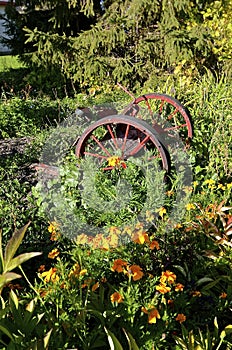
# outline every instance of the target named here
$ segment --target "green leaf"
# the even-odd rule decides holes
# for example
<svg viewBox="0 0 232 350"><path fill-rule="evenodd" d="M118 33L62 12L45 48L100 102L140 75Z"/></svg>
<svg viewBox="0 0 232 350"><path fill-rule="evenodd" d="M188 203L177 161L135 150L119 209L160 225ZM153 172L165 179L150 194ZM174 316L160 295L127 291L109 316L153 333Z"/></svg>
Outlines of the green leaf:
<svg viewBox="0 0 232 350"><path fill-rule="evenodd" d="M41 252L32 252L28 253L25 253L18 256L14 258L7 263L6 262L4 270L6 271L10 271L14 269L20 265L24 262L32 258L42 254Z"/></svg>
<svg viewBox="0 0 232 350"><path fill-rule="evenodd" d="M14 340L13 336L7 328L1 325L0 326L0 330L5 334L13 341Z"/></svg>
<svg viewBox="0 0 232 350"><path fill-rule="evenodd" d="M47 349L50 337L53 330L52 328L45 336L43 340L44 345L44 349Z"/></svg>
<svg viewBox="0 0 232 350"><path fill-rule="evenodd" d="M14 232L6 247L4 255L4 259L5 265L8 265L11 259L12 259L21 243L27 229L30 224L30 222L23 227L19 229Z"/></svg>
<svg viewBox="0 0 232 350"><path fill-rule="evenodd" d="M139 350L139 349L138 345L137 345L135 340L130 333L123 328L123 330L127 339L129 346L129 350Z"/></svg>
<svg viewBox="0 0 232 350"><path fill-rule="evenodd" d="M12 289L10 292L10 297L14 304L16 308L17 309L18 309L18 305L19 305L17 296L16 295Z"/></svg>
<svg viewBox="0 0 232 350"><path fill-rule="evenodd" d="M197 287L198 286L200 286L202 284L209 282L213 282L214 280L212 278L208 277L204 277L200 279L196 282Z"/></svg>
<svg viewBox="0 0 232 350"><path fill-rule="evenodd" d="M3 256L2 245L2 231L0 228L0 270L1 274L3 272L4 264Z"/></svg>
<svg viewBox="0 0 232 350"><path fill-rule="evenodd" d="M8 282L10 282L15 279L20 278L21 278L21 275L11 272L7 272L1 275L0 276L0 289L5 286Z"/></svg>
<svg viewBox="0 0 232 350"><path fill-rule="evenodd" d="M105 327L104 328L104 329L107 335L110 347L110 350L123 350L123 347L122 346L114 334Z"/></svg>

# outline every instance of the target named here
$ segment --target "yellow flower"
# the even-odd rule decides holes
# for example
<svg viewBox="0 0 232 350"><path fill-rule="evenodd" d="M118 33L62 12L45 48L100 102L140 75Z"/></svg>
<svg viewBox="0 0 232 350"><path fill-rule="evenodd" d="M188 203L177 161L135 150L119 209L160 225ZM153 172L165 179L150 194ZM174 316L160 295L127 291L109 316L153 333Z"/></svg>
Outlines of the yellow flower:
<svg viewBox="0 0 232 350"><path fill-rule="evenodd" d="M176 318L176 322L177 321L181 323L184 323L182 322L186 321L186 316L183 314L178 314Z"/></svg>
<svg viewBox="0 0 232 350"><path fill-rule="evenodd" d="M227 188L230 189L232 186L232 182L227 184Z"/></svg>
<svg viewBox="0 0 232 350"><path fill-rule="evenodd" d="M168 270L167 269L164 273L163 271L160 279L160 282L163 283L167 281L168 283L172 284L174 283L176 279L176 275L172 272Z"/></svg>
<svg viewBox="0 0 232 350"><path fill-rule="evenodd" d="M171 288L165 285L167 284L163 283L160 283L160 285L156 286L156 290L160 292L161 294L165 294L171 291Z"/></svg>
<svg viewBox="0 0 232 350"><path fill-rule="evenodd" d="M208 179L204 181L204 184L213 185L215 184L215 180L211 179Z"/></svg>
<svg viewBox="0 0 232 350"><path fill-rule="evenodd" d="M124 266L125 268L128 264L127 262L121 259L116 259L114 262L114 263L111 269L113 271L118 271L116 272L120 273L125 271Z"/></svg>
<svg viewBox="0 0 232 350"><path fill-rule="evenodd" d="M132 275L133 280L135 281L139 280L143 277L144 273L142 272L142 268L138 265L131 265L128 270L128 275Z"/></svg>
<svg viewBox="0 0 232 350"><path fill-rule="evenodd" d="M193 297L200 297L201 296L201 292L199 291L192 291L191 294Z"/></svg>
<svg viewBox="0 0 232 350"><path fill-rule="evenodd" d="M120 293L116 292L114 292L110 297L111 302L114 303L114 302L118 303L122 303L124 299L122 295Z"/></svg>
<svg viewBox="0 0 232 350"><path fill-rule="evenodd" d="M159 243L155 240L154 240L150 243L149 248L152 250L154 250L155 247L158 251L160 248Z"/></svg>
<svg viewBox="0 0 232 350"><path fill-rule="evenodd" d="M185 208L186 206L186 210L190 211L191 209L195 209L195 205L191 203L187 203L189 204L186 204Z"/></svg>
<svg viewBox="0 0 232 350"><path fill-rule="evenodd" d="M60 233L58 232L59 228L59 224L57 222L53 221L52 223L51 221L48 227L48 230L51 234L50 240L55 241L60 237Z"/></svg>
<svg viewBox="0 0 232 350"><path fill-rule="evenodd" d="M76 244L87 244L89 240L87 235L83 233L79 235L76 239Z"/></svg>
<svg viewBox="0 0 232 350"><path fill-rule="evenodd" d="M49 251L48 258L53 259L55 259L59 254L59 252L57 248L53 249L50 253Z"/></svg>
<svg viewBox="0 0 232 350"><path fill-rule="evenodd" d="M227 188L225 186L219 183L218 185L218 189L226 190L225 189Z"/></svg>
<svg viewBox="0 0 232 350"><path fill-rule="evenodd" d="M175 224L174 228L177 229L182 228L184 226L182 224L178 223L176 224Z"/></svg>
<svg viewBox="0 0 232 350"><path fill-rule="evenodd" d="M167 211L166 210L164 207L161 207L158 211L158 212L161 217L165 216L163 215L166 214Z"/></svg>
<svg viewBox="0 0 232 350"><path fill-rule="evenodd" d="M173 195L174 193L174 191L172 190L170 190L166 192L167 196L169 196L169 197Z"/></svg>
<svg viewBox="0 0 232 350"><path fill-rule="evenodd" d="M142 231L142 230L137 231L139 232L134 233L133 237L132 238L133 242L140 244L144 244L146 242L148 243L149 241L150 243L149 238L147 233Z"/></svg>
<svg viewBox="0 0 232 350"><path fill-rule="evenodd" d="M77 262L72 268L72 269L69 274L69 276L68 274L69 278L75 277L77 278L83 276L87 273L87 269L81 269L80 265Z"/></svg>
<svg viewBox="0 0 232 350"><path fill-rule="evenodd" d="M194 187L197 187L198 183L199 185L198 181L194 181L193 184Z"/></svg>
<svg viewBox="0 0 232 350"><path fill-rule="evenodd" d="M109 157L107 160L108 162L108 166L110 166L114 167L119 164L120 164L120 157L116 156L111 156L113 157Z"/></svg>
<svg viewBox="0 0 232 350"><path fill-rule="evenodd" d="M177 283L175 287L175 291L179 292L177 291L183 291L184 287L185 286L180 283Z"/></svg>
<svg viewBox="0 0 232 350"><path fill-rule="evenodd" d="M55 282L59 281L59 276L56 275L56 273L57 269L55 268L50 268L50 270L48 271L43 272L41 275L41 277L44 277L44 282L46 283L50 281L54 283Z"/></svg>

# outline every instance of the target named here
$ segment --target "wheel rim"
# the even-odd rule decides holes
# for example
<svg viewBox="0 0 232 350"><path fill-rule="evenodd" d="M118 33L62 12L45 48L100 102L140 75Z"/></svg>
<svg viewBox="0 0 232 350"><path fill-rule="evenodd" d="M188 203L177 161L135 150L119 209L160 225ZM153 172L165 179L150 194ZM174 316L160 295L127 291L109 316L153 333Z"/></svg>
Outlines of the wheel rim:
<svg viewBox="0 0 232 350"><path fill-rule="evenodd" d="M174 98L165 94L151 93L140 96L133 101L131 105L127 107L124 111L125 114L135 116L144 119L144 115L142 115L141 110L145 110L148 112L152 126L156 130L160 133L167 133L171 136L174 136L178 131L178 136L183 140L187 142L192 139L193 135L193 129L190 115L186 108L177 100Z"/></svg>
<svg viewBox="0 0 232 350"><path fill-rule="evenodd" d="M115 116L105 117L94 123L88 128L87 128L78 141L76 148L76 157L84 157L89 156L99 160L99 164L108 164L104 168L104 170L108 170L112 169L116 166L122 166L131 157L137 157L144 153L144 152L152 150L154 153L153 157L160 158L162 167L164 170L169 171L169 163L167 150L165 148L161 143L155 130L148 124L146 122L127 115L113 115Z"/></svg>

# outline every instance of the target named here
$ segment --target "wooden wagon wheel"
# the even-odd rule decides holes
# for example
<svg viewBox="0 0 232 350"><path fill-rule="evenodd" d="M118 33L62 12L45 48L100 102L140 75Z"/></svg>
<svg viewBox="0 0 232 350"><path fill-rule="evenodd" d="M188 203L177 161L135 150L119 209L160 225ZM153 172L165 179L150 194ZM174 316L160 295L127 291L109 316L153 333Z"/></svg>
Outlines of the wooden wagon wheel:
<svg viewBox="0 0 232 350"><path fill-rule="evenodd" d="M177 100L174 98L165 94L153 93L145 94L134 99L134 100L123 112L123 114L136 116L138 118L143 118L140 111L145 109L149 111L153 128L160 133L164 132L169 134L171 136L178 132L178 136L180 136L182 140L188 143L193 137L193 129L190 115L186 108Z"/></svg>
<svg viewBox="0 0 232 350"><path fill-rule="evenodd" d="M125 115L113 115L101 119L89 126L81 136L76 146L76 157L90 157L97 158L99 162L105 170L113 169L115 165L126 164L125 162L131 157L137 157L143 154L147 151L152 151L153 157L157 157L160 158L162 168L167 171L169 170L169 161L168 152L159 140L157 132L148 124L144 120L139 120L133 117Z"/></svg>

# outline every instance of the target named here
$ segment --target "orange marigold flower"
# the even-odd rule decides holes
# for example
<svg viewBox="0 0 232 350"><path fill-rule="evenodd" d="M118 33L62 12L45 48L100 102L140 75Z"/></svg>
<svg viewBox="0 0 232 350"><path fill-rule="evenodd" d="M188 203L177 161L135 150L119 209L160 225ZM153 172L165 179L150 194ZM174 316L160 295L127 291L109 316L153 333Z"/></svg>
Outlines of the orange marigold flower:
<svg viewBox="0 0 232 350"><path fill-rule="evenodd" d="M151 324L155 324L157 319L160 319L160 315L158 311L154 306L151 305L150 304L148 309L144 307L140 308L142 309L140 310L146 314L148 314L148 323Z"/></svg>
<svg viewBox="0 0 232 350"><path fill-rule="evenodd" d="M155 247L158 251L160 248L159 243L155 240L154 240L150 243L149 248L152 250L154 250Z"/></svg>
<svg viewBox="0 0 232 350"><path fill-rule="evenodd" d="M50 268L50 270L48 271L43 272L41 275L41 277L44 277L44 281L45 283L50 282L50 281L54 283L54 282L58 282L59 280L59 276L56 275L57 269L55 268Z"/></svg>
<svg viewBox="0 0 232 350"><path fill-rule="evenodd" d="M39 269L38 267L38 272L44 272L45 270L45 265L40 265Z"/></svg>
<svg viewBox="0 0 232 350"><path fill-rule="evenodd" d="M96 282L92 287L92 291L94 292L97 288L98 289L100 284L98 283L100 282Z"/></svg>
<svg viewBox="0 0 232 350"><path fill-rule="evenodd" d="M222 292L220 296L220 298L224 299L227 298L227 293L223 292Z"/></svg>
<svg viewBox="0 0 232 350"><path fill-rule="evenodd" d="M165 294L171 291L171 288L167 286L165 285L167 284L162 283L160 284L157 286L156 285L156 290L160 292L161 294Z"/></svg>
<svg viewBox="0 0 232 350"><path fill-rule="evenodd" d="M121 259L116 259L114 262L114 263L111 269L113 271L117 271L119 273L125 271L124 268L125 267L129 264L125 261Z"/></svg>
<svg viewBox="0 0 232 350"><path fill-rule="evenodd" d="M179 292L177 291L183 291L184 287L184 285L180 283L177 283L175 286L175 291Z"/></svg>
<svg viewBox="0 0 232 350"><path fill-rule="evenodd" d="M128 275L132 275L133 280L135 281L140 280L143 276L144 274L141 267L138 265L131 265L128 270Z"/></svg>
<svg viewBox="0 0 232 350"><path fill-rule="evenodd" d="M150 242L147 232L143 232L142 230L137 231L139 232L134 233L133 237L132 238L132 239L134 243L143 244L146 242L146 243Z"/></svg>
<svg viewBox="0 0 232 350"><path fill-rule="evenodd" d="M193 297L201 297L201 292L199 291L192 291L191 294Z"/></svg>
<svg viewBox="0 0 232 350"><path fill-rule="evenodd" d="M54 249L48 254L48 258L53 259L55 259L59 254L60 253L56 247L55 249Z"/></svg>
<svg viewBox="0 0 232 350"><path fill-rule="evenodd" d="M172 284L174 283L176 279L176 275L172 272L168 270L167 269L164 273L163 271L160 279L161 283L163 283L167 281L168 283Z"/></svg>
<svg viewBox="0 0 232 350"><path fill-rule="evenodd" d="M116 292L114 292L110 297L111 302L114 303L114 302L118 303L122 303L124 299L122 295L120 293Z"/></svg>
<svg viewBox="0 0 232 350"><path fill-rule="evenodd" d="M186 321L186 316L183 314L178 314L176 318L176 322L177 321L181 323L184 323L182 322Z"/></svg>

